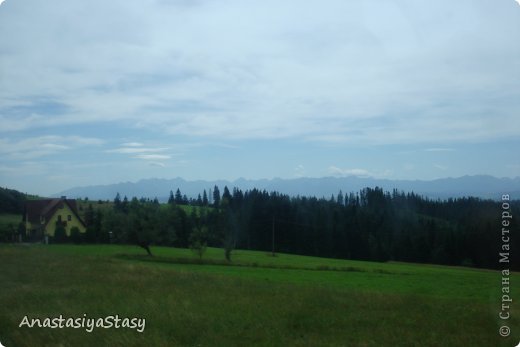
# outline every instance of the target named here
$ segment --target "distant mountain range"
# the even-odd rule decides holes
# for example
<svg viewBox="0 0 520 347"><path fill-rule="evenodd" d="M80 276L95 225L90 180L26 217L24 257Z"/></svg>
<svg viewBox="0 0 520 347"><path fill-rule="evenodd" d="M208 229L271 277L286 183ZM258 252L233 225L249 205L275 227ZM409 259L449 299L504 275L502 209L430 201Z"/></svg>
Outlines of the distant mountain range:
<svg viewBox="0 0 520 347"><path fill-rule="evenodd" d="M446 178L427 181L423 180L393 180L354 176L340 177L306 178L284 179L277 178L273 179L249 180L241 178L234 181L219 180L213 181L188 181L181 178L167 179L144 179L134 183L130 182L107 185L76 187L55 194L55 196L66 196L70 198L82 198L112 200L119 192L121 196L134 197L157 198L161 201L167 201L170 190L174 192L179 188L181 192L189 197L195 198L205 190L209 192L216 184L219 188L221 193L226 185L231 190L236 187L242 190L249 190L255 188L262 190L275 191L292 196L312 196L329 198L332 194L336 195L341 189L343 193L356 192L365 187L382 187L386 192L395 189L406 192L414 192L433 199L444 199L471 196L489 199L500 199L502 194L510 194L512 199L520 199L520 177L512 178L500 178L484 175L475 175L456 178Z"/></svg>

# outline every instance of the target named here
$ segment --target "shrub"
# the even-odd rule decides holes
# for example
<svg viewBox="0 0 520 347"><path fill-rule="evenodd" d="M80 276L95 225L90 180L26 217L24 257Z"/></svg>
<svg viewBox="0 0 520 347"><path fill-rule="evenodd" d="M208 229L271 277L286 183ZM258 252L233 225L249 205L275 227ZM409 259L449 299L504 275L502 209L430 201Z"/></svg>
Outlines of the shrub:
<svg viewBox="0 0 520 347"><path fill-rule="evenodd" d="M62 222L58 221L56 224L53 240L57 243L64 243L68 241L68 236L67 236L65 228Z"/></svg>
<svg viewBox="0 0 520 347"><path fill-rule="evenodd" d="M74 244L78 244L83 242L83 236L79 229L80 228L74 227L72 229L71 227L70 238Z"/></svg>

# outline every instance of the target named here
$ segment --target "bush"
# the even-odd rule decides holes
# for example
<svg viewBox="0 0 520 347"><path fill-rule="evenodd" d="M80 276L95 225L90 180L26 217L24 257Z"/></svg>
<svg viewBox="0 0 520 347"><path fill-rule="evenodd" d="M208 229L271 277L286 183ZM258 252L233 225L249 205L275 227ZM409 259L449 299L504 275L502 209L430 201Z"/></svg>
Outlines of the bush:
<svg viewBox="0 0 520 347"><path fill-rule="evenodd" d="M71 230L70 239L71 239L73 243L78 244L83 242L83 235L77 227L72 227Z"/></svg>
<svg viewBox="0 0 520 347"><path fill-rule="evenodd" d="M68 236L67 236L65 228L62 223L58 221L56 224L53 240L57 243L66 243L68 240Z"/></svg>

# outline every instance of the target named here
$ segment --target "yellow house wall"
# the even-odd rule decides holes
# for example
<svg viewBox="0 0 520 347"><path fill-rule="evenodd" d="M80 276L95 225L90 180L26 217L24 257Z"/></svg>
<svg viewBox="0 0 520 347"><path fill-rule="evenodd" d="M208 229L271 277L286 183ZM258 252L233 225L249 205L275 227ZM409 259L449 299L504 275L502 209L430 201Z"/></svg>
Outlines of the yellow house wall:
<svg viewBox="0 0 520 347"><path fill-rule="evenodd" d="M76 217L72 211L67 204L63 203L63 208L58 208L47 224L45 230L45 234L50 236L54 236L56 225L57 220L58 222L58 216L61 215L61 220L67 223L65 229L67 236L70 236L71 230L72 228L77 227L81 233L85 233L86 231L85 227L81 223ZM71 215L71 221L68 221L68 216Z"/></svg>

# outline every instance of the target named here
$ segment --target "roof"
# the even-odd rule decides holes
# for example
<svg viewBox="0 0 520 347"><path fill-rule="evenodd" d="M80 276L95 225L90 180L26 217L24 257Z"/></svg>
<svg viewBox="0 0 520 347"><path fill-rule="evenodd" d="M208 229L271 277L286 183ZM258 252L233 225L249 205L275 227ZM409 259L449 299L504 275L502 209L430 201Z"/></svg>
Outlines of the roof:
<svg viewBox="0 0 520 347"><path fill-rule="evenodd" d="M31 223L35 223L39 224L42 216L44 218L46 223L49 221L56 211L57 209L61 208L66 204L70 209L78 220L84 225L83 221L78 214L76 200L72 199L57 198L55 199L50 199L32 200L26 201L25 208L24 219L24 223L27 219Z"/></svg>

